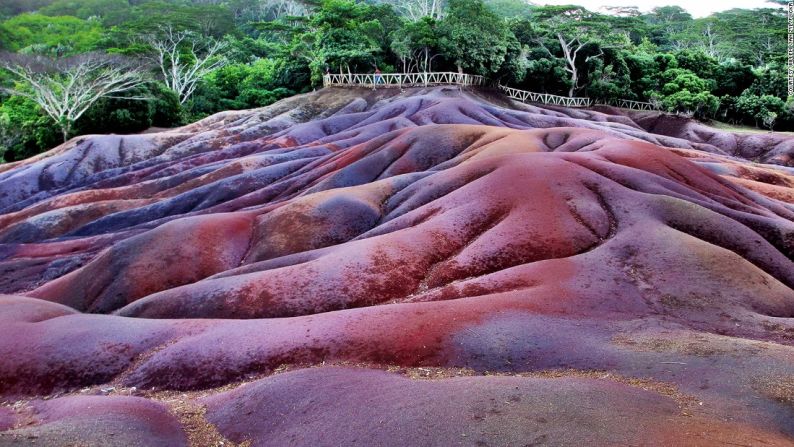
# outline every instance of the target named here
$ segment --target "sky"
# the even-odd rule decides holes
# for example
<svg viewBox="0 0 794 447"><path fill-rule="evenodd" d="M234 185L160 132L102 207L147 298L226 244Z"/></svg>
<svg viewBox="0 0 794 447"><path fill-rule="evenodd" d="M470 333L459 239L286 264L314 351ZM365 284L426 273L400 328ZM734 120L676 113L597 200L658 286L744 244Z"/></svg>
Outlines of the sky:
<svg viewBox="0 0 794 447"><path fill-rule="evenodd" d="M532 0L536 4L558 5L573 4L583 6L590 10L596 11L603 6L635 6L639 7L641 11L645 12L657 6L676 5L685 9L696 18L706 16L714 12L722 11L734 8L746 8L777 7L774 4L765 2L764 0Z"/></svg>

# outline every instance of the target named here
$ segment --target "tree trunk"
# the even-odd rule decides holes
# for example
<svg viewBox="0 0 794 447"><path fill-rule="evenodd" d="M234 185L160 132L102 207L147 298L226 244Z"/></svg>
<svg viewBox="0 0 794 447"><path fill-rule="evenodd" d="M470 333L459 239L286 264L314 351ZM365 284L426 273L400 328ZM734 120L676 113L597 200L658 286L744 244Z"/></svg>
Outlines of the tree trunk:
<svg viewBox="0 0 794 447"><path fill-rule="evenodd" d="M578 48L572 51L573 40L567 43L563 35L558 33L557 36L559 42L568 68L566 69L571 75L571 86L568 93L568 97L573 97L575 93L578 83L578 72L576 66L576 56L578 52L583 46L582 44L578 44Z"/></svg>
<svg viewBox="0 0 794 447"><path fill-rule="evenodd" d="M571 85L568 94L569 97L574 97L576 89L578 82L578 73L576 68L572 64Z"/></svg>
<svg viewBox="0 0 794 447"><path fill-rule="evenodd" d="M71 125L72 124L67 121L66 122L60 123L59 124L59 125L61 129L63 140L63 142L67 142L69 138L69 136L71 132Z"/></svg>

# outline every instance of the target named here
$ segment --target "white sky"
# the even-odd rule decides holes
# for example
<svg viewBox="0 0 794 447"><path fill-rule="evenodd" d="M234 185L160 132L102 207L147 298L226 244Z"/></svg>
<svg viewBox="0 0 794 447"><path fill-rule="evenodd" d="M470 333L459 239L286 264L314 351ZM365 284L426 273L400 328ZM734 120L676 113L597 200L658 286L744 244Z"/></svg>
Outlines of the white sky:
<svg viewBox="0 0 794 447"><path fill-rule="evenodd" d="M765 2L764 0L534 0L531 2L536 4L557 5L575 4L582 6L590 10L596 11L603 6L634 6L639 7L641 11L646 12L655 7L660 6L675 5L680 6L685 9L696 18L706 16L714 12L722 11L734 8L744 8L748 9L766 7L778 7L774 4Z"/></svg>

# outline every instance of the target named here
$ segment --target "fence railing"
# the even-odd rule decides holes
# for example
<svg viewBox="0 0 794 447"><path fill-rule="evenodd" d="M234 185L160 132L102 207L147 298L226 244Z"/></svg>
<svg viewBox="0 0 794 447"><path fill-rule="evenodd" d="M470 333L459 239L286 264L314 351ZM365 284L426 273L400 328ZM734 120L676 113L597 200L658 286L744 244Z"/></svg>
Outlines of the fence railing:
<svg viewBox="0 0 794 447"><path fill-rule="evenodd" d="M388 87L394 87L401 88L406 87L446 85L473 86L484 86L489 85L487 79L482 76L453 72L419 72L412 73L354 74L356 73L324 74L323 79L324 87L356 86L377 88ZM591 107L593 103L590 98L582 97L567 97L543 93L539 93L522 90L498 84L498 88L510 98L524 102L531 102L575 108L580 107ZM658 110L657 106L651 103L619 99L603 105L608 105L636 110Z"/></svg>
<svg viewBox="0 0 794 447"><path fill-rule="evenodd" d="M554 105L559 105L567 107L587 107L592 104L590 99L585 97L565 97L551 94L539 93L516 89L511 87L504 86L500 84L499 87L508 97L524 102L533 102Z"/></svg>
<svg viewBox="0 0 794 447"><path fill-rule="evenodd" d="M654 111L660 109L657 105L652 103L635 101L631 100L617 99L618 100L613 100L606 103L599 103L595 105L605 105L636 110L641 110Z"/></svg>
<svg viewBox="0 0 794 447"><path fill-rule="evenodd" d="M357 86L378 88L383 87L409 87L443 85L478 86L486 85L486 79L481 76L452 72L420 72L418 73L395 73L373 74L324 74L323 79L323 87L338 86Z"/></svg>

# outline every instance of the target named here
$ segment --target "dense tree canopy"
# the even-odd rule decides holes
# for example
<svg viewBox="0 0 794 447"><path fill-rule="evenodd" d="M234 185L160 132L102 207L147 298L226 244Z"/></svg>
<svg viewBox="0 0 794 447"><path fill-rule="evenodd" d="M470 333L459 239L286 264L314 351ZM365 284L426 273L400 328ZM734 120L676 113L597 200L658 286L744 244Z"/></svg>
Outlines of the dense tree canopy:
<svg viewBox="0 0 794 447"><path fill-rule="evenodd" d="M505 21L494 13L480 0L449 0L448 15L440 22L439 31L440 36L439 45L447 60L453 63L460 72L467 72L480 75L490 75L498 72L504 63L509 48L515 37L510 33Z"/></svg>
<svg viewBox="0 0 794 447"><path fill-rule="evenodd" d="M95 20L86 20L71 16L47 16L35 13L27 13L10 18L0 25L6 37L4 41L4 47L9 50L25 53L49 54L55 56L61 56L90 51L96 48L102 36L102 28L99 22Z"/></svg>
<svg viewBox="0 0 794 447"><path fill-rule="evenodd" d="M286 96L318 87L325 72L460 71L481 75L528 90L569 96L587 96L600 103L622 98L653 102L672 112L768 128L794 130L794 117L786 89L785 56L786 17L784 8L734 9L695 19L679 6L662 6L645 13L633 7L614 7L598 13L576 6L536 6L524 0L16 0L7 0L0 5L0 49L24 55L66 58L86 53L107 53L146 61L147 82L128 92L96 101L68 127L67 136L88 132L138 132L150 126L173 126L223 110L264 106ZM21 94L0 94L0 152L8 160L23 158L53 146L61 138L52 131L54 118L22 94L31 86L11 72L0 70L0 88ZM164 29L181 38L163 54ZM175 73L191 77L175 83Z"/></svg>

